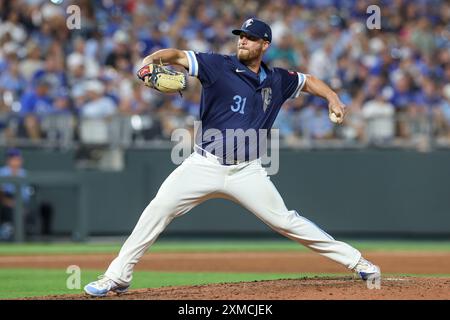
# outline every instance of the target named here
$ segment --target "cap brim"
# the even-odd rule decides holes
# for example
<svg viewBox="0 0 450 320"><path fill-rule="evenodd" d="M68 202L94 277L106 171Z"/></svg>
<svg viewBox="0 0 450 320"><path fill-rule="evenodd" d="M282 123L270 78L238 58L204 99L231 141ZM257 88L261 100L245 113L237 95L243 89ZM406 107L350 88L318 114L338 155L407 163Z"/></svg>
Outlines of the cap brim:
<svg viewBox="0 0 450 320"><path fill-rule="evenodd" d="M261 37L255 34L249 30L245 29L234 29L233 31L232 29L232 34L236 35L240 35L243 32L251 36L255 37L259 39L261 39Z"/></svg>

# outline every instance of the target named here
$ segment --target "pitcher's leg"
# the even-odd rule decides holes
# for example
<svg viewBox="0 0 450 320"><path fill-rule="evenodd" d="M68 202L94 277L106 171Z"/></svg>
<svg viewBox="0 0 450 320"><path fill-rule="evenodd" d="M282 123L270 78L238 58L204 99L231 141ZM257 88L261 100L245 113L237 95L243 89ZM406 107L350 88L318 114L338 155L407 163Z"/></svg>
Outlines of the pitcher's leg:
<svg viewBox="0 0 450 320"><path fill-rule="evenodd" d="M214 184L219 182L219 177L214 176L214 172L208 170L208 164L202 164L188 159L171 174L163 183L155 197L145 209L131 234L123 245L117 257L113 260L105 274L105 276L122 285L126 285L130 283L132 279L132 273L135 265L147 250L154 242L162 231L165 229L172 219L185 213L208 198L208 194L216 188Z"/></svg>
<svg viewBox="0 0 450 320"><path fill-rule="evenodd" d="M244 169L242 173L234 176L227 181L227 192L241 204L272 228L283 235L300 243L324 256L333 260L351 269L357 264L361 256L359 251L345 243L334 239L316 225L307 219L299 215L296 211L287 209L281 196L267 175L266 171L260 166L253 164L251 168Z"/></svg>
<svg viewBox="0 0 450 320"><path fill-rule="evenodd" d="M145 253L150 246L154 243L159 235L167 226L171 222L173 218L186 212L197 204L194 202L187 203L183 206L177 205L167 199L155 197L144 210L132 233L127 239L123 245L117 257L114 259L105 273L108 278L112 279L116 282L123 285L130 283L132 279L132 274L134 267L139 260Z"/></svg>

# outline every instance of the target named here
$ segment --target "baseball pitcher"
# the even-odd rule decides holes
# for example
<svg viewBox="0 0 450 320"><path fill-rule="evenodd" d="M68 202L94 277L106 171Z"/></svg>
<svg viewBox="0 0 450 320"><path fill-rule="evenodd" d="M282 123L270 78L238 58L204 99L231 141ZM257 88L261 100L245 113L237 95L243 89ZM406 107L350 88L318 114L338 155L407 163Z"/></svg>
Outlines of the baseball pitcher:
<svg viewBox="0 0 450 320"><path fill-rule="evenodd" d="M182 73L167 69L164 65L175 65L184 67L190 76L197 77L202 85L200 113L202 128L196 139L194 151L184 162L171 173L161 186L155 197L145 209L131 234L105 273L99 280L90 283L83 288L87 294L94 296L105 296L109 292L123 293L129 288L135 265L173 218L183 215L202 202L212 198L226 198L242 205L279 233L344 266L356 273L364 280L381 276L380 268L364 259L358 250L343 242L336 240L295 210L288 210L281 196L269 178L261 163L259 148L244 138L231 148L224 147L233 143L227 140L226 129L255 130L270 129L283 103L288 99L296 99L303 91L328 100L331 121L342 123L345 113L345 107L337 95L323 82L312 75L269 67L261 61L272 40L271 28L264 22L255 18L246 20L241 28L231 32L238 37L236 55L225 55L168 49L158 51L146 57L137 75L147 86L163 92L181 92L186 86L186 76ZM213 139L207 134L213 129L222 134Z"/></svg>

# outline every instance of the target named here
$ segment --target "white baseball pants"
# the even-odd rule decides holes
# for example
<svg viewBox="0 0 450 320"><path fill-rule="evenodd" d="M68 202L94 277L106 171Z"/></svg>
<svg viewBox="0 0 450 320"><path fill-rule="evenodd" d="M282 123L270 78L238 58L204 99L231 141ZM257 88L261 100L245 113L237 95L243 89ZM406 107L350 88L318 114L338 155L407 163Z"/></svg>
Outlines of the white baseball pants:
<svg viewBox="0 0 450 320"><path fill-rule="evenodd" d="M113 261L104 275L122 285L131 283L133 270L135 265L171 221L175 217L185 214L194 207L206 200L213 198L223 198L232 200L248 209L269 226L283 235L306 246L314 251L351 269L356 265L361 256L360 252L346 243L335 240L309 220L299 215L296 211L287 209L282 198L268 176L259 159L241 164L226 166L220 164L214 155L209 154L205 157L195 152L171 173L161 186L156 196L144 210L132 233L123 245L117 257Z"/></svg>

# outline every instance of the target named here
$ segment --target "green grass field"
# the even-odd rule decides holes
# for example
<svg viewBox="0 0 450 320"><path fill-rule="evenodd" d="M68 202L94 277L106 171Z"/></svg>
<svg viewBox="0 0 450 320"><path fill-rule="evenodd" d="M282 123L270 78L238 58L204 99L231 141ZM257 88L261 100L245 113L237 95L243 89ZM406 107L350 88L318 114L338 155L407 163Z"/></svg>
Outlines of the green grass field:
<svg viewBox="0 0 450 320"><path fill-rule="evenodd" d="M32 273L30 269L0 269L0 280L2 284L0 295L0 299L63 294L78 294L82 293L82 289L67 289L66 283L68 276L64 270L52 270L32 269ZM244 281L269 280L306 277L315 275L306 273L298 274L266 273L221 273L217 272L213 273L197 272L161 272L135 271L132 287L133 289L144 288L154 288L168 286L197 285L212 283L237 282ZM102 271L98 270L83 270L81 277L81 288L86 284L96 279ZM332 274L322 274L319 276L329 276Z"/></svg>
<svg viewBox="0 0 450 320"><path fill-rule="evenodd" d="M67 289L66 282L69 276L65 270L57 270L17 268L13 269L0 269L0 299L65 294L81 294L81 289ZM190 285L195 285L213 283L266 280L337 275L336 274L288 273L226 273L212 272L208 273L192 272L160 272L138 271L134 273L133 288L153 288L165 286ZM211 241L207 242L197 241L160 241L151 248L152 252L192 252L261 251L307 251L307 249L291 241L255 241ZM120 248L121 244L117 243L56 243L42 244L0 244L0 255L45 255L99 253L117 253ZM352 245L365 252L374 251L431 251L450 252L450 242L438 241L347 241ZM82 270L81 279L81 288L100 274L105 270ZM426 276L435 276L450 277L450 274L428 275ZM409 276L404 274L397 276Z"/></svg>
<svg viewBox="0 0 450 320"><path fill-rule="evenodd" d="M274 251L293 251L306 252L308 249L292 241L286 240L276 240L270 241L264 240L242 241L170 241L169 240L156 242L151 248L151 252L219 252ZM73 254L96 253L117 253L120 249L122 243L53 243L19 244L9 243L7 244L0 244L0 255L55 254ZM347 241L346 242L363 251L445 251L450 252L450 241Z"/></svg>

